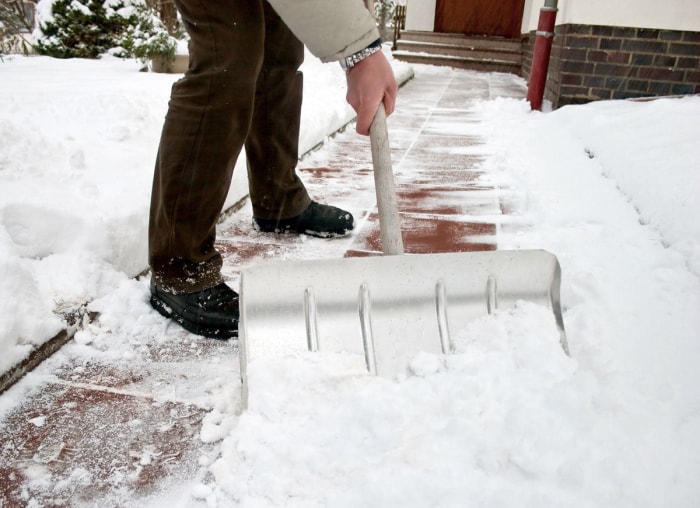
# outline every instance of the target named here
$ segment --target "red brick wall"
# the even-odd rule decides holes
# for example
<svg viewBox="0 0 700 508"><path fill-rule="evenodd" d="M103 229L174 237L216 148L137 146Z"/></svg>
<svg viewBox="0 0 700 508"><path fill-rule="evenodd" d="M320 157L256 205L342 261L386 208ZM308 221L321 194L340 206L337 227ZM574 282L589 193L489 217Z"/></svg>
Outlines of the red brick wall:
<svg viewBox="0 0 700 508"><path fill-rule="evenodd" d="M604 99L617 99L700 93L700 32L583 25L568 24L556 26L548 75L545 97L556 107L574 103L582 103ZM530 75L535 34L531 32L523 37L523 64L522 75L527 79Z"/></svg>

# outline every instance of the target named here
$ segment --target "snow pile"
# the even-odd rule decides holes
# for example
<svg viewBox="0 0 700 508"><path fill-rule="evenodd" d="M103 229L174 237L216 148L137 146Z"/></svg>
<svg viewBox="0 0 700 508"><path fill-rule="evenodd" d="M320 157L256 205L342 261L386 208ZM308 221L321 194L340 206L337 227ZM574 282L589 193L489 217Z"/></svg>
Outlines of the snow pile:
<svg viewBox="0 0 700 508"><path fill-rule="evenodd" d="M63 323L51 311L71 311L111 290L119 280L136 274L146 266L146 246L147 208L154 152L167 101L167 91L174 77L137 73L137 63L109 59L98 62L75 60L59 61L43 58L17 58L4 63L0 115L0 248L8 254L1 259L9 273L0 286L0 302L12 302L15 312L1 314L0 321L3 352L0 371L4 371L24 356L27 350L15 350L14 344L40 344L56 333ZM34 323L42 328L33 333L21 329L20 323ZM12 272L25 275L21 282Z"/></svg>
<svg viewBox="0 0 700 508"><path fill-rule="evenodd" d="M577 372L576 364L562 352L550 310L524 303L515 309L481 319L455 337L456 354L448 357L419 354L410 366L411 374L397 382L365 375L361 358L339 355L313 355L256 363L250 374L250 386L255 388L249 408L223 446L222 457L212 467L218 485L244 506L260 503L275 506L461 506L468 499L473 505L508 506L521 502L527 505L563 505L578 497L583 486L569 470L577 462L576 451L567 458L558 453L562 446L570 446L587 422L592 397L602 397L595 381ZM601 492L621 479L610 477L608 486L600 485ZM533 490L532 477L541 479Z"/></svg>
<svg viewBox="0 0 700 508"><path fill-rule="evenodd" d="M559 113L567 126L583 141L591 158L599 160L603 174L615 181L621 192L630 197L643 223L648 224L661 234L664 244L678 250L685 258L691 271L700 277L700 200L697 195L700 190L700 146L697 123L700 116L700 101L697 96L678 99L664 99L647 103L631 102L603 102L583 108L565 108Z"/></svg>

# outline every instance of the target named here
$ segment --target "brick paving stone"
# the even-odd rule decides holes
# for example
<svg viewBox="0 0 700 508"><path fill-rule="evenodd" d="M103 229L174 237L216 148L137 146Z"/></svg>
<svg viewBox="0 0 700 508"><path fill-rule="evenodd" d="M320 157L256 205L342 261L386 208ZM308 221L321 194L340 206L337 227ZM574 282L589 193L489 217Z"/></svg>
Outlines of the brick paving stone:
<svg viewBox="0 0 700 508"><path fill-rule="evenodd" d="M142 506L140 499L170 493L182 483L192 484L193 478L205 477L207 468L197 457L216 454L215 444L202 443L200 433L210 408L200 404L207 380L197 376L203 371L234 391L239 384L237 343L198 339L163 320L162 333L125 339L133 349L133 359L115 360L108 355L85 359L78 344L70 343L4 395L20 401L0 413L0 504L2 508L20 506ZM480 166L489 157L473 101L498 97L525 97L525 85L515 76L454 70L419 68L417 75L399 94L396 113L389 118L389 130L405 247L408 253L423 253L496 249L499 225L514 219L521 197L515 190L490 188ZM240 269L267 259L312 259L375 255L381 252L369 142L348 127L302 161L299 172L314 198L349 209L356 216L357 228L350 237L335 240L313 239L302 236L261 234L252 229L249 204L228 216L218 228L218 245L225 259L224 277L236 288ZM92 325L107 335L105 350L109 350L109 325L100 323L99 316ZM147 309L147 284L143 284L143 309Z"/></svg>

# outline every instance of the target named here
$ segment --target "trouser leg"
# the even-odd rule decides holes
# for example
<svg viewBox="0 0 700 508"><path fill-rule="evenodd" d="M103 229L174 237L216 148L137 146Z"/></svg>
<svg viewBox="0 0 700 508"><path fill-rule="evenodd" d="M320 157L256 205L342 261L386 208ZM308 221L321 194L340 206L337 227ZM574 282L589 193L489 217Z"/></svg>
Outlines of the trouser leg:
<svg viewBox="0 0 700 508"><path fill-rule="evenodd" d="M297 216L309 206L310 199L306 190L295 171L298 160L299 131L303 88L303 76L298 70L304 59L304 47L267 3L263 2L265 17L265 39L264 58L255 93L255 105L251 127L245 145L248 167L250 195L254 217L261 219L283 219Z"/></svg>
<svg viewBox="0 0 700 508"><path fill-rule="evenodd" d="M158 151L153 187L149 228L149 259L156 283L179 293L198 291L221 283L221 257L214 247L216 224L229 189L234 165L250 128L256 94L256 84L263 60L264 23L263 0L175 0L190 37L190 67L185 77L174 85Z"/></svg>

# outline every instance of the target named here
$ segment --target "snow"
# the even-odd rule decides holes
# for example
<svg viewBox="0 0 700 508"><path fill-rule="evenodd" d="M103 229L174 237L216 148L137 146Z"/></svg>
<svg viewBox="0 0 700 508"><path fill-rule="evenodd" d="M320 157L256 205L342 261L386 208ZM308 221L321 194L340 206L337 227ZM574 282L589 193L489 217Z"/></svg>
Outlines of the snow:
<svg viewBox="0 0 700 508"><path fill-rule="evenodd" d="M0 302L7 302L0 320L0 373L25 358L33 346L45 342L60 330L63 322L51 312L56 308L66 315L113 290L122 281L139 273L147 267L146 239L148 210L155 153L172 83L181 76L138 72L139 63L108 58L98 61L4 57L0 87L0 245ZM314 70L308 73L303 123L313 128L304 129L300 141L300 152L305 153L352 119L352 111L345 101L345 77L335 66L322 64L308 54L305 66ZM227 207L246 194L245 168L237 169Z"/></svg>
<svg viewBox="0 0 700 508"><path fill-rule="evenodd" d="M178 397L199 397L208 408L199 437L203 443L220 443L218 456L201 456L198 464L211 472L153 500L149 506L386 506L691 507L700 505L700 393L696 388L700 347L700 182L697 120L700 116L700 96L644 102L618 101L566 107L547 113L531 112L524 100L496 99L477 102L490 156L483 162L484 182L513 196L519 217L500 225L499 248L543 248L557 254L562 266L562 303L571 356L564 355L548 311L527 302L478 320L455 335L455 355L417 355L407 375L395 380L370 377L353 355L315 353L257 363L247 374L253 387L248 410L239 414L240 386L193 370L193 392ZM89 355L130 359L129 339L161 329L164 321L147 307L143 284L131 278L146 268L145 235L153 161L173 76L137 72L139 63L112 59L89 61L17 57L0 62L0 370L5 371L66 324L53 310L69 312L87 303L101 315L100 324L76 333L75 347ZM341 71L308 58L305 67L305 97L301 149L305 151L351 119ZM25 471L38 486L49 481L44 466L37 462ZM236 202L245 191L245 179L235 181L228 202ZM3 394L2 406L7 409L28 387ZM75 484L90 482L90 472L76 469ZM445 70L416 65L417 77ZM153 458L145 448L138 460L145 465ZM47 415L38 415L31 424L44 426ZM125 343L114 342L113 331L123 335Z"/></svg>

